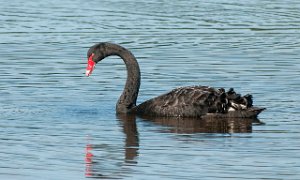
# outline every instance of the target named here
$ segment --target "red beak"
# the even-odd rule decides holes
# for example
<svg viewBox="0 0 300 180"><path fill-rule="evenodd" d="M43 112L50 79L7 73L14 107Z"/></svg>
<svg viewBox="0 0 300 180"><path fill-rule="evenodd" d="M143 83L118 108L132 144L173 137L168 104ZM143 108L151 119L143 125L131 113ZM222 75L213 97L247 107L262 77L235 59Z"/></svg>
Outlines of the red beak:
<svg viewBox="0 0 300 180"><path fill-rule="evenodd" d="M93 54L88 58L88 62L86 70L86 76L90 76L92 74L92 70L93 71L96 64L93 60L93 58L94 54Z"/></svg>

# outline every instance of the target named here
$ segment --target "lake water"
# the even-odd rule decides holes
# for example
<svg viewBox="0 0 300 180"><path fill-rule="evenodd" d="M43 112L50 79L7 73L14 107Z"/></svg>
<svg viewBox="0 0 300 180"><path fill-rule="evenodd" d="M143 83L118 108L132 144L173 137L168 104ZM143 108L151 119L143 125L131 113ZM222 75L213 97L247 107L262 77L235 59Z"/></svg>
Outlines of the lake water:
<svg viewBox="0 0 300 180"><path fill-rule="evenodd" d="M0 11L0 157L0 179L22 180L27 179L85 179L89 177L103 179L300 179L300 58L300 4L298 0L280 1L261 1L257 0L240 2L228 0L204 1L132 1L128 0L116 1L69 1L33 1L12 0L1 2ZM259 117L260 123L250 124L246 121L209 121L205 122L175 119L149 120L137 117L116 117L115 112L115 104L124 86L126 74L125 67L118 57L110 57L98 64L92 76L88 78L84 76L86 64L86 52L91 45L102 40L121 44L131 50L139 62L142 74L142 81L138 103L166 92L178 86L197 85L205 85L228 88L233 87L242 94L253 93L255 105L268 108Z"/></svg>

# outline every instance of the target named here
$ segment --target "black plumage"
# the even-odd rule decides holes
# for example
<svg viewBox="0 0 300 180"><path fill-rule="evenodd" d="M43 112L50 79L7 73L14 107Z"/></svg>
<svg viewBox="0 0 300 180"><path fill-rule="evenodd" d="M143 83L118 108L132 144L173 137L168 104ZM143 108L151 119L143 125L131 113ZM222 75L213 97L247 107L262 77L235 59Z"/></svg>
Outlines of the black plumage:
<svg viewBox="0 0 300 180"><path fill-rule="evenodd" d="M134 114L161 117L196 117L203 118L207 117L226 118L226 117L233 118L235 117L240 118L256 117L265 108L253 107L252 95L246 94L248 95L242 96L235 92L233 88L230 88L227 92L222 88L218 89L206 86L193 86L177 88L167 93L151 99L144 102L137 106L136 103L140 85L140 69L135 57L130 51L119 45L111 43L98 43L91 47L88 51L87 55L88 59L97 63L106 57L112 55L116 55L122 58L127 68L127 78L124 90L119 99L116 106L116 112L119 114ZM86 74L88 75L93 71L89 69Z"/></svg>
<svg viewBox="0 0 300 180"><path fill-rule="evenodd" d="M146 101L145 101L131 110L137 114L155 116L163 116L167 117L171 116L192 117L203 117L207 116L226 117L256 117L258 113L264 109L262 108L256 108L252 106L252 96L250 95L241 96L240 94L236 94L232 87L226 93L223 88L217 89L211 87L205 86L191 86L189 87L183 87L177 88L167 93Z"/></svg>

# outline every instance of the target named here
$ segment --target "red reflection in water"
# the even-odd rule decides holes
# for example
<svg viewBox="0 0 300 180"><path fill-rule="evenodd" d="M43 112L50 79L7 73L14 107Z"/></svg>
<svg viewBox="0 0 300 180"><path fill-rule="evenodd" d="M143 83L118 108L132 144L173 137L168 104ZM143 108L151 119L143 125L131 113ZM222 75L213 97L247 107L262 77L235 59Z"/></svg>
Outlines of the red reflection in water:
<svg viewBox="0 0 300 180"><path fill-rule="evenodd" d="M93 149L91 144L87 144L85 150L85 166L86 164L85 175L87 177L91 177L92 175L92 166L93 154L91 153L92 149Z"/></svg>

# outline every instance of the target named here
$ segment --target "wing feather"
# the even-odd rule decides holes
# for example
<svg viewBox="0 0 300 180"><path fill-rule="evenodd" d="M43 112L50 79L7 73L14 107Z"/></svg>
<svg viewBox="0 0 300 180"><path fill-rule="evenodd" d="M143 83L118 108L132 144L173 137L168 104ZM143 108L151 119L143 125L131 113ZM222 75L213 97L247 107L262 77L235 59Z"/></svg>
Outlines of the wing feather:
<svg viewBox="0 0 300 180"><path fill-rule="evenodd" d="M177 88L167 93L161 95L157 97L144 102L132 109L134 113L141 115L160 116L165 116L198 117L203 117L207 115L214 114L220 114L217 116L223 116L227 114L231 116L239 116L240 113L244 116L254 116L261 112L260 111L256 114L253 113L252 102L252 96L250 95L242 96L238 94L231 88L226 92L223 88L217 89L211 87L205 86L191 86L187 87L183 87ZM250 113L246 114L248 109Z"/></svg>
<svg viewBox="0 0 300 180"><path fill-rule="evenodd" d="M183 116L187 117L191 116L196 117L201 116L207 113L212 109L216 109L214 101L219 97L219 91L215 89L205 86L193 86L191 87L181 87L173 90L167 93L157 97L144 102L135 108L137 114L146 114L156 116Z"/></svg>

